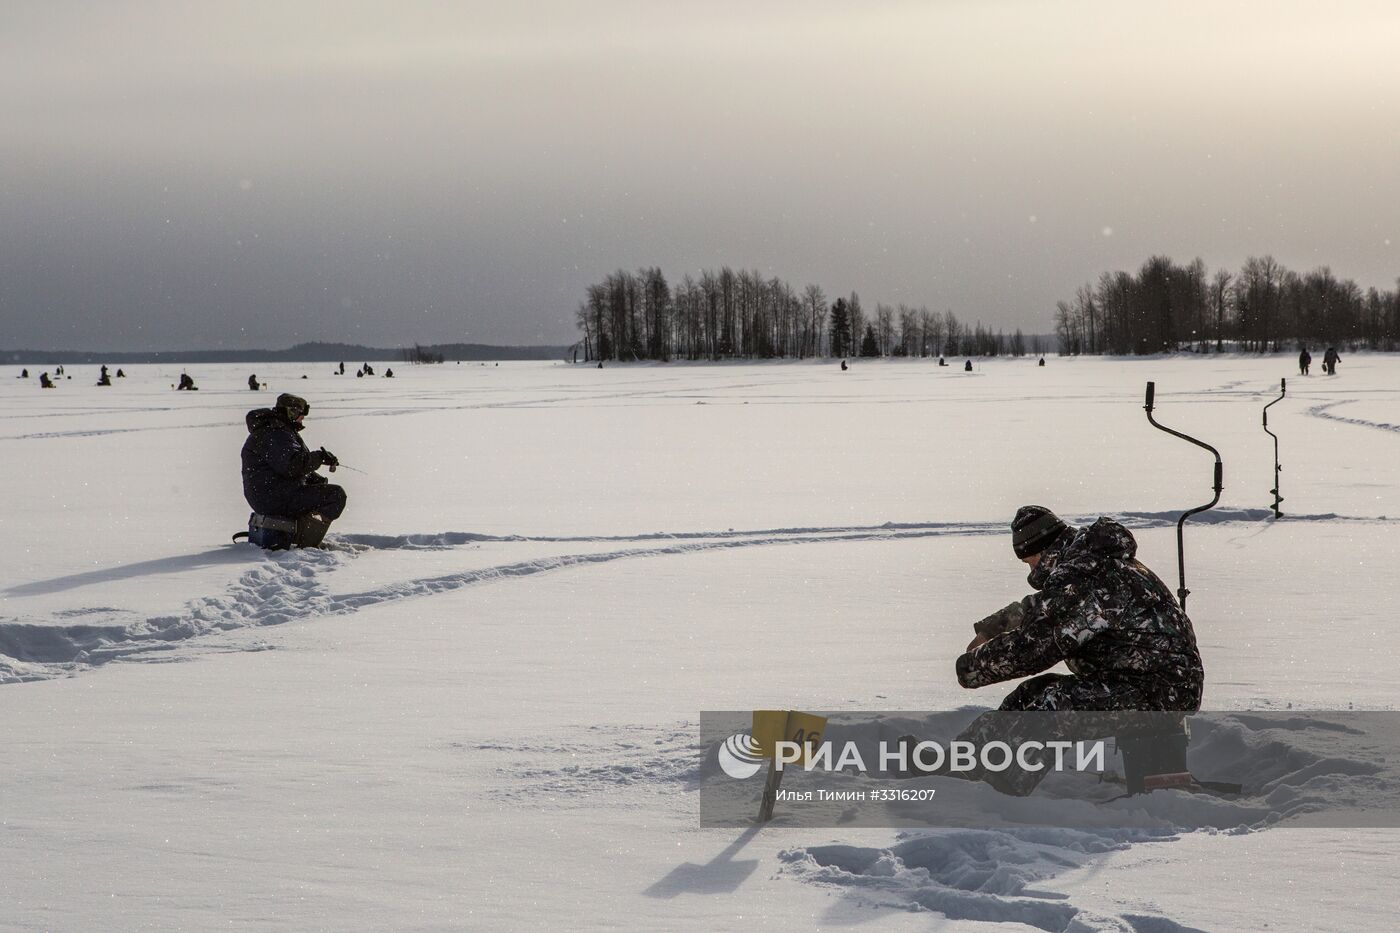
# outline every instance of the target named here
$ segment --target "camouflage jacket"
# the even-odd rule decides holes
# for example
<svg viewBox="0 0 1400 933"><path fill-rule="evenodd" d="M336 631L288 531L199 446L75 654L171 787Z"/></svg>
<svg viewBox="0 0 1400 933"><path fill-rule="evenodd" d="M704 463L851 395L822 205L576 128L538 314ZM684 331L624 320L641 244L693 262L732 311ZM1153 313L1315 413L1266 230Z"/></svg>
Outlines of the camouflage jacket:
<svg viewBox="0 0 1400 933"><path fill-rule="evenodd" d="M1166 585L1136 558L1136 540L1124 526L1105 517L1050 546L1027 580L1037 591L976 624L975 629L991 639L957 660L957 675L962 686L973 688L1039 673L1061 661L1082 678L1112 683L1139 695L1147 707L1198 709L1203 681L1203 668L1191 623Z"/></svg>

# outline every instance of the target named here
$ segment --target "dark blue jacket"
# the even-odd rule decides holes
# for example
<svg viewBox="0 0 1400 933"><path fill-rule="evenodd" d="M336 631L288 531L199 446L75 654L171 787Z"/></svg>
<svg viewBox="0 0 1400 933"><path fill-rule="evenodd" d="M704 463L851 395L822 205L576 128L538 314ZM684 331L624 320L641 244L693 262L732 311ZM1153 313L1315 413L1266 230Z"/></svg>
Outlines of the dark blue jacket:
<svg viewBox="0 0 1400 933"><path fill-rule="evenodd" d="M314 471L325 462L319 450L310 450L298 435L302 427L289 421L277 410L266 408L249 411L245 419L249 432L241 453L243 486L245 497L253 511L273 515L295 515L296 503L304 487L326 482Z"/></svg>

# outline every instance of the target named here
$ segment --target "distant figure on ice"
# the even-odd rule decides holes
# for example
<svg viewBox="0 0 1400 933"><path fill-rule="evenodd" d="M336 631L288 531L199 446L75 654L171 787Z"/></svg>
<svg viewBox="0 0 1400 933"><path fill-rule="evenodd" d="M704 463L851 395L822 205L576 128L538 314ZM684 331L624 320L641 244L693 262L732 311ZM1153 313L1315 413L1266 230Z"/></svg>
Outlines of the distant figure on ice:
<svg viewBox="0 0 1400 933"><path fill-rule="evenodd" d="M371 365L366 362L363 366L364 375L368 376L372 376L375 374L373 369Z"/></svg>
<svg viewBox="0 0 1400 933"><path fill-rule="evenodd" d="M973 372L973 366L972 361L969 359L965 361L964 372Z"/></svg>
<svg viewBox="0 0 1400 933"><path fill-rule="evenodd" d="M194 391L198 390L191 376L185 373L182 373L176 390L183 390Z"/></svg>
<svg viewBox="0 0 1400 933"><path fill-rule="evenodd" d="M1327 375L1336 375L1336 365L1340 360L1340 356L1336 349L1330 347L1325 351L1324 358L1324 370Z"/></svg>
<svg viewBox="0 0 1400 933"><path fill-rule="evenodd" d="M40 382L41 388L51 389L52 388L56 388L47 371L40 374Z"/></svg>
<svg viewBox="0 0 1400 933"><path fill-rule="evenodd" d="M1014 555L1031 568L1027 581L1035 592L974 624L976 636L956 663L957 681L968 689L1026 677L1001 703L999 712L979 716L959 738L983 746L991 740L1007 740L1006 729L1027 728L1022 718L1004 716L1005 711L1198 711L1205 676L1191 623L1166 585L1136 558L1137 543L1128 528L1103 516L1086 528L1072 528L1045 507L1030 505L1018 510L1011 526ZM1046 772L1016 769L993 773L979 769L970 775L1012 795L1028 795ZM1041 673L1063 660L1073 674ZM1089 739L1116 733L1108 732L1057 737ZM1063 728L1085 729L1087 716ZM1106 725L1113 717L1106 716L1096 721Z"/></svg>
<svg viewBox="0 0 1400 933"><path fill-rule="evenodd" d="M101 366L99 379L96 385L110 387L112 383L109 374L109 369L105 364Z"/></svg>
<svg viewBox="0 0 1400 933"><path fill-rule="evenodd" d="M339 364L338 374L343 375L345 372L345 365L342 360Z"/></svg>
<svg viewBox="0 0 1400 933"><path fill-rule="evenodd" d="M947 365L946 360L943 356L939 356L938 366L942 367Z"/></svg>
<svg viewBox="0 0 1400 933"><path fill-rule="evenodd" d="M1305 347L1301 349L1299 359L1300 375L1309 375L1310 364L1313 359Z"/></svg>
<svg viewBox="0 0 1400 933"><path fill-rule="evenodd" d="M116 374L116 378L124 378L127 377L122 368L118 368Z"/></svg>
<svg viewBox="0 0 1400 933"><path fill-rule="evenodd" d="M19 376L19 378L25 379L29 378L29 374L27 368L23 368Z"/></svg>
<svg viewBox="0 0 1400 933"><path fill-rule="evenodd" d="M394 378L394 373L392 368L388 368L384 374L384 378Z"/></svg>
<svg viewBox="0 0 1400 933"><path fill-rule="evenodd" d="M355 374L357 378L363 378L365 374L363 368L357 370Z"/></svg>
<svg viewBox="0 0 1400 933"><path fill-rule="evenodd" d="M260 391L260 384L256 375L257 374L250 374L248 381L248 386L251 391Z"/></svg>
<svg viewBox="0 0 1400 933"><path fill-rule="evenodd" d="M1047 364L1043 356L1039 359L1038 366L1043 367Z"/></svg>
<svg viewBox="0 0 1400 933"><path fill-rule="evenodd" d="M55 375L59 376L63 376L65 374L63 365L59 365L55 371Z"/></svg>
<svg viewBox="0 0 1400 933"><path fill-rule="evenodd" d="M840 368L843 372L848 370L847 360L843 359L840 364Z"/></svg>
<svg viewBox="0 0 1400 933"><path fill-rule="evenodd" d="M309 402L297 396L285 393L278 396L273 407L249 411L245 419L249 432L241 453L243 487L246 500L257 515L294 520L297 526L295 544L305 547L319 546L330 524L342 514L346 504L346 494L341 487L330 483L316 472L322 465L334 472L339 460L324 448L310 450L300 437L305 416L309 413Z"/></svg>

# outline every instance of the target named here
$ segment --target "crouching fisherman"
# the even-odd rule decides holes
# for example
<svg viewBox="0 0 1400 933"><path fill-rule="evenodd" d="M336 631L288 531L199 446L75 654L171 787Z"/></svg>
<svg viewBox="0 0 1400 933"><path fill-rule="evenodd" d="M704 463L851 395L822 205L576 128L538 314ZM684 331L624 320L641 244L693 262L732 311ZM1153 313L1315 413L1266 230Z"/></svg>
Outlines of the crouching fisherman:
<svg viewBox="0 0 1400 933"><path fill-rule="evenodd" d="M968 689L1024 678L995 711L978 717L958 738L979 747L998 740L1014 747L1028 741L1066 740L1079 741L1114 736L1155 746L1179 742L1180 763L1172 770L1185 771L1184 715L1199 710L1205 676L1192 625L1167 586L1136 558L1137 543L1126 527L1105 517L1085 528L1072 528L1042 506L1021 507L1011 525L1014 555L1030 567L1028 582L1035 592L975 624L976 636L956 664L957 681ZM980 769L957 776L981 779L1007 794L1029 795L1046 771L1013 769L995 773ZM1071 674L1044 673L1063 661ZM1165 769L1144 758L1143 766L1153 773Z"/></svg>
<svg viewBox="0 0 1400 933"><path fill-rule="evenodd" d="M241 451L244 495L254 513L250 518L248 536L252 543L273 549L319 546L330 524L342 514L346 504L346 492L316 472L323 465L334 471L339 460L324 448L312 451L299 436L310 405L305 399L286 393L279 395L273 408L252 409L245 418L250 433Z"/></svg>

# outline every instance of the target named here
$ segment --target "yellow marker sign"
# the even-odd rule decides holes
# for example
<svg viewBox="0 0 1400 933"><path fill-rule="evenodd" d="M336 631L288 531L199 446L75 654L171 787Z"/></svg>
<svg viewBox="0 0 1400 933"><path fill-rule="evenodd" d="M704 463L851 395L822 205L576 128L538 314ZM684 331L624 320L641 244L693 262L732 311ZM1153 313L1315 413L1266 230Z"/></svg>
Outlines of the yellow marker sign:
<svg viewBox="0 0 1400 933"><path fill-rule="evenodd" d="M825 717L794 711L755 710L753 714L751 734L764 757L773 758L776 744L781 741L796 743L804 748L809 754L821 744L827 721Z"/></svg>
<svg viewBox="0 0 1400 933"><path fill-rule="evenodd" d="M809 756L821 744L827 721L825 717L794 711L757 710L752 713L751 735L763 756L771 759L758 817L760 823L772 820L778 788L784 772L778 767L775 754L779 742L795 743L804 752L796 763L805 765ZM789 759L785 752L784 760Z"/></svg>

